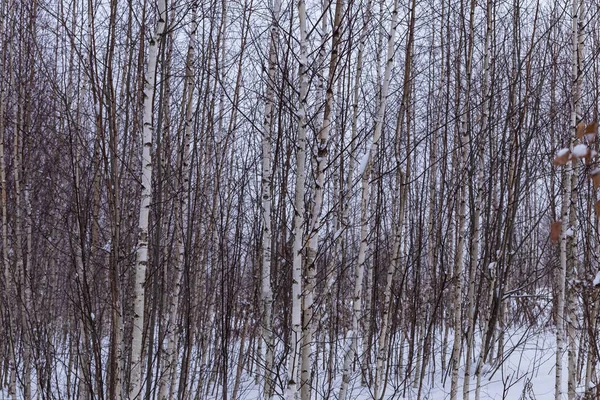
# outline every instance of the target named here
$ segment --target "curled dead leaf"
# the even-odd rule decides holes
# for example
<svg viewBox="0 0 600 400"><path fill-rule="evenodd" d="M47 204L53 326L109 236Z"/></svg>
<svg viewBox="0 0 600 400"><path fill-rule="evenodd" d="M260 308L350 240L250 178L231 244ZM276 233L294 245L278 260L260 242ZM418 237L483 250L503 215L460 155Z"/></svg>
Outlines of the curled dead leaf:
<svg viewBox="0 0 600 400"><path fill-rule="evenodd" d="M571 153L569 149L565 148L558 151L554 158L554 164L558 166L564 165L569 161Z"/></svg>
<svg viewBox="0 0 600 400"><path fill-rule="evenodd" d="M596 189L600 187L600 168L598 168L590 172L590 179L592 180L594 188Z"/></svg>
<svg viewBox="0 0 600 400"><path fill-rule="evenodd" d="M583 140L585 134L586 128L586 124L582 121L578 123L576 127L576 136L581 140Z"/></svg>
<svg viewBox="0 0 600 400"><path fill-rule="evenodd" d="M558 243L559 237L560 239L561 228L562 226L561 221L556 221L551 224L550 231L550 238L553 243Z"/></svg>

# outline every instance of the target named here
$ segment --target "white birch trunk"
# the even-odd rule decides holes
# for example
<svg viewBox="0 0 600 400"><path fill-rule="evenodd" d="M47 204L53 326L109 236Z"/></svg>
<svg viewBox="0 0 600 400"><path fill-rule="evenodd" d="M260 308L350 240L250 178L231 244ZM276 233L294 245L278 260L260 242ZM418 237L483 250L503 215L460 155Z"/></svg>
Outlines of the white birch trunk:
<svg viewBox="0 0 600 400"><path fill-rule="evenodd" d="M173 376L177 365L178 355L176 350L177 342L177 337L176 333L179 301L181 289L181 278L185 260L185 251L184 240L187 224L185 223L188 213L188 197L190 189L189 180L190 141L193 115L192 111L194 87L194 65L196 42L196 36L198 24L197 19L197 3L193 2L191 13L191 25L186 63L186 71L183 107L185 116L183 138L178 159L177 171L179 188L175 206L176 263L174 263L173 292L169 297L168 312L168 320L166 336L167 340L167 348L166 357L168 363L161 376L159 387L159 400L169 399L168 382L174 385L175 381L169 378Z"/></svg>
<svg viewBox="0 0 600 400"><path fill-rule="evenodd" d="M577 375L576 357L577 351L576 331L577 317L577 295L575 285L577 266L577 221L576 214L578 174L577 169L577 161L573 160L572 165L569 222L571 233L567 239L567 255L566 294L568 350L568 400L574 400L576 395ZM582 119L581 110L581 92L583 73L583 50L584 4L583 0L573 0L573 32L574 82L573 95L574 109L571 116L572 132L571 140L574 141L576 137L576 127Z"/></svg>
<svg viewBox="0 0 600 400"><path fill-rule="evenodd" d="M296 151L296 172L294 218L294 231L292 277L292 312L291 319L290 352L288 356L286 400L296 400L298 392L298 368L302 338L301 316L302 306L302 258L304 229L304 213L305 203L304 199L306 175L305 167L306 159L307 96L308 86L308 62L306 16L306 6L304 0L299 0L297 5L300 28L299 83L299 99L300 105L297 112L298 124L298 133Z"/></svg>
<svg viewBox="0 0 600 400"><path fill-rule="evenodd" d="M21 290L24 295L23 298L19 299L22 349L23 353L22 379L23 391L23 399L28 400L31 398L31 367L30 363L31 353L31 345L29 335L29 325L30 321L27 317L30 311L30 296L28 273L24 262L23 245L23 223L21 179L23 142L19 136L27 131L26 120L26 106L27 100L21 100L18 107L17 116L17 130L14 135L13 146L13 174L15 195L15 216L14 231L15 241L14 250L16 261L16 271L15 271L17 286L17 290ZM19 97L22 99L27 96L22 91ZM24 86L20 86L18 91L25 90Z"/></svg>
<svg viewBox="0 0 600 400"><path fill-rule="evenodd" d="M568 304L566 280L568 275L568 243L569 239L567 233L574 218L570 218L570 214L574 211L571 207L573 189L572 184L573 171L576 166L576 160L572 160L564 166L563 186L564 184L561 206L561 222L562 220L560 239L560 267L557 279L559 283L557 306L556 356L555 375L555 400L562 400L563 355L565 351L566 334L565 323L565 305ZM571 104L571 127L570 148L572 149L575 143L577 124L580 119L580 98L581 88L579 56L578 15L580 5L578 0L572 0L572 76L573 82ZM568 396L571 397L571 377L569 372L569 379Z"/></svg>
<svg viewBox="0 0 600 400"><path fill-rule="evenodd" d="M309 238L306 261L306 277L303 301L303 320L301 366L301 399L309 400L311 396L311 377L313 346L314 323L313 319L314 295L316 272L316 257L318 249L318 241L321 222L321 212L323 204L325 177L325 169L328 162L328 150L331 125L331 116L335 87L335 75L338 57L338 46L340 39L340 25L343 12L343 0L337 0L333 28L332 46L328 77L325 105L322 123L317 140L317 151L316 160L317 170L315 186L314 203L309 228Z"/></svg>
<svg viewBox="0 0 600 400"><path fill-rule="evenodd" d="M158 12L155 32L150 41L148 51L148 62L145 80L143 98L142 165L142 185L138 231L138 240L136 248L135 278L134 289L134 317L133 326L129 399L137 398L143 394L143 386L141 370L142 365L142 341L144 322L144 289L148 259L148 232L150 203L152 195L152 174L153 166L151 158L153 135L153 104L155 89L155 79L159 47L163 37L163 33L166 22L166 0L158 0Z"/></svg>
<svg viewBox="0 0 600 400"><path fill-rule="evenodd" d="M383 294L384 299L382 313L382 319L378 342L374 387L375 400L383 397L385 384L384 380L389 341L388 337L391 297L391 290L394 276L399 264L401 254L400 250L404 217L404 210L407 196L406 179L402 178L402 173L398 169L396 183L396 189L400 195L400 204L397 210L398 219L394 226L392 257L386 275L386 284ZM392 29L388 38L387 51L381 102L377 117L373 141L375 149L382 129L386 105L389 92L389 85L393 63L395 36L398 24L398 1L395 1L392 13ZM408 96L410 84L408 81L410 76L410 66L412 54L412 36L414 25L414 8L415 4L413 0L411 12L411 24L405 63L403 103L404 107L401 107L398 125L396 129L397 134L404 119L403 113L407 110L406 100ZM373 153L373 157L377 154Z"/></svg>
<svg viewBox="0 0 600 400"><path fill-rule="evenodd" d="M563 174L563 192L561 208L561 219L563 222L560 237L560 267L557 278L558 286L556 328L556 343L557 347L556 352L555 375L555 400L562 400L562 384L563 364L562 360L564 352L565 334L564 314L565 304L565 286L567 266L567 237L566 232L568 228L566 221L568 221L569 211L568 202L571 189L571 167L569 162L565 167Z"/></svg>
<svg viewBox="0 0 600 400"><path fill-rule="evenodd" d="M481 208L484 192L484 141L488 130L489 112L489 86L490 64L490 42L492 27L492 1L488 0L486 8L486 18L487 24L484 42L484 50L483 71L482 92L483 104L481 126L481 132L478 139L478 153L476 156L478 167L476 173L477 177L476 184L477 195L475 199L473 221L473 231L471 235L470 264L470 277L467 302L468 312L467 349L465 361L465 368L463 384L463 399L468 400L470 395L470 390L471 370L474 341L475 298L475 283L479 256L480 238L480 224Z"/></svg>
<svg viewBox="0 0 600 400"><path fill-rule="evenodd" d="M267 74L265 113L263 125L262 153L262 213L263 221L262 244L262 263L261 290L263 319L262 324L262 349L261 359L264 363L263 375L264 385L263 395L265 399L271 399L273 395L274 385L272 372L274 360L274 337L272 325L273 294L271 284L272 232L271 228L272 178L272 129L274 109L275 84L277 55L276 48L279 35L278 23L281 5L279 0L273 0L271 31L269 49L268 76Z"/></svg>
<svg viewBox="0 0 600 400"><path fill-rule="evenodd" d="M366 258L369 212L369 205L371 194L369 181L372 162L377 155L378 145L382 130L389 89L389 85L393 63L395 38L398 22L398 0L395 0L392 13L391 30L388 40L386 65L382 87L382 93L375 123L375 127L371 147L367 148L364 157L368 157L363 171L359 171L361 175L361 224L359 252L355 272L355 281L354 294L352 300L352 331L348 333L349 347L344 359L339 399L343 400L347 398L350 376L350 366L356 353L359 334L359 319L361 315L362 303L362 286Z"/></svg>
<svg viewBox="0 0 600 400"><path fill-rule="evenodd" d="M458 392L458 379L460 363L462 342L462 296L464 261L464 250L466 239L466 220L467 182L461 179L459 190L459 200L457 220L457 236L455 260L453 278L453 305L454 309L453 320L453 328L454 332L452 358L452 368L450 400L456 400ZM468 122L470 107L471 72L473 47L473 35L474 13L475 2L471 0L469 23L468 41L467 57L466 61L465 104L460 127L460 138L459 173L465 173L467 165L469 134L468 127Z"/></svg>
<svg viewBox="0 0 600 400"><path fill-rule="evenodd" d="M11 297L15 292L14 282L11 276L9 265L8 250L8 230L7 207L7 191L6 170L4 149L5 121L4 115L6 92L6 83L2 82L0 85L0 170L1 192L2 222L2 260L4 285L2 288L4 306L9 310L8 305L11 301ZM8 375L7 386L9 399L16 399L16 374L15 357L9 356L7 366L8 366L7 375ZM6 59L9 64L7 69L2 63L2 73L4 76L9 75L9 81L12 87L12 69L10 64L12 59L12 46L3 46L2 60ZM14 354L14 339L15 341L13 322L13 316L9 313L7 318L8 326L5 326L5 335L8 335L8 351L10 355ZM0 21L0 35L4 35L4 17ZM12 10L12 0L9 0L5 5L7 10ZM0 389L4 389L4 381L0 385ZM3 57L8 49L8 58ZM5 39L3 43L9 43Z"/></svg>

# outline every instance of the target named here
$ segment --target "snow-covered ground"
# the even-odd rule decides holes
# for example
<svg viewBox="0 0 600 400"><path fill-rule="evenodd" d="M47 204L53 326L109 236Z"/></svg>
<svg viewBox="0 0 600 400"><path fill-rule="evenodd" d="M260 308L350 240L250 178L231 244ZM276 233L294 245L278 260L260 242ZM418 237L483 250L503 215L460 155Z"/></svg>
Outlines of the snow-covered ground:
<svg viewBox="0 0 600 400"><path fill-rule="evenodd" d="M555 361L556 363L555 349L556 345L554 333L549 329L536 333L526 329L505 332L505 361L499 366L485 365L481 388L481 399L505 400L554 400ZM450 376L441 371L439 361L435 374L428 373L422 388L421 400L442 400L450 398ZM392 375L388 382L385 399L406 400L417 400L417 389L408 384L406 386ZM250 400L261 399L261 390L254 377L244 374L236 400ZM336 399L339 391L341 376L336 378L329 396L324 395L328 390L323 385L325 372L321 370L313 383L317 389L313 391L312 399ZM368 400L373 398L369 388L360 386L360 372L356 370L351 378L349 400ZM201 390L202 393L215 393L204 400L222 400L222 388L212 388L213 390ZM474 399L475 381L475 363L473 363L471 374L471 399ZM461 368L458 397L462 399L462 378L465 370ZM566 367L563 374L563 390L566 398L567 380ZM0 400L8 399L8 392L0 390ZM563 366L567 366L567 354L563 355ZM281 395L283 382L279 382L278 390ZM62 388L57 391L57 395L65 396ZM577 392L582 394L585 388L579 387ZM231 397L231 387L229 391Z"/></svg>
<svg viewBox="0 0 600 400"><path fill-rule="evenodd" d="M556 345L554 332L548 331L534 334L527 330L524 329L506 333L505 360L500 366L485 365L481 384L481 399L501 400L549 400L554 399L555 366L556 358L555 349ZM439 371L434 374L433 380L428 373L428 381L423 384L421 399L426 400L442 400L450 398L450 377ZM408 384L405 393L402 387L394 387L394 383L390 381L387 387L385 399L406 400L412 400L417 399L417 390ZM245 376L238 398L246 400L261 399L260 390L253 378ZM349 398L355 400L368 400L373 398L368 388L360 386L360 375L356 372L352 379ZM474 399L475 383L475 365L473 365L471 383L471 399ZM462 389L464 369L461 369L460 374L458 397L462 399ZM566 400L567 379L565 367L563 375L563 393ZM338 377L333 393L329 398L337 398L340 377ZM325 399L325 397L313 391L312 399ZM563 355L563 365L567 366L567 354ZM222 395L216 395L210 399L218 400ZM323 377L318 377L317 382L324 382ZM583 387L579 387L577 393L583 393Z"/></svg>

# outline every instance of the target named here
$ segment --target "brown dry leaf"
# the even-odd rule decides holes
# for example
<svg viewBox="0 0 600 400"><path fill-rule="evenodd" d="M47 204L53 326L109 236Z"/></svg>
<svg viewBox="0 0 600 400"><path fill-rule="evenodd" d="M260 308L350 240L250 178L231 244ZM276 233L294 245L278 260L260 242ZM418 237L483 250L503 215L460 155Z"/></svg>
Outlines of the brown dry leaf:
<svg viewBox="0 0 600 400"><path fill-rule="evenodd" d="M585 130L585 134L591 133L596 134L598 133L598 123L599 122L595 121L586 126Z"/></svg>
<svg viewBox="0 0 600 400"><path fill-rule="evenodd" d="M576 127L576 136L581 140L583 140L584 134L587 132L586 125L582 120Z"/></svg>
<svg viewBox="0 0 600 400"><path fill-rule="evenodd" d="M554 159L554 164L557 165L564 165L569 161L570 155L571 154L569 149L565 148L558 151Z"/></svg>
<svg viewBox="0 0 600 400"><path fill-rule="evenodd" d="M598 132L598 122L594 121L586 126L585 130L584 135L588 143L593 143L596 139Z"/></svg>
<svg viewBox="0 0 600 400"><path fill-rule="evenodd" d="M600 201L597 201L595 204L595 210L597 215L600 216Z"/></svg>
<svg viewBox="0 0 600 400"><path fill-rule="evenodd" d="M553 243L558 243L558 241L560 237L561 229L561 225L562 227L561 221L556 221L551 224L550 231L550 238Z"/></svg>
<svg viewBox="0 0 600 400"><path fill-rule="evenodd" d="M600 186L600 169L596 169L592 171L591 170L590 177L593 183L595 189L599 188Z"/></svg>

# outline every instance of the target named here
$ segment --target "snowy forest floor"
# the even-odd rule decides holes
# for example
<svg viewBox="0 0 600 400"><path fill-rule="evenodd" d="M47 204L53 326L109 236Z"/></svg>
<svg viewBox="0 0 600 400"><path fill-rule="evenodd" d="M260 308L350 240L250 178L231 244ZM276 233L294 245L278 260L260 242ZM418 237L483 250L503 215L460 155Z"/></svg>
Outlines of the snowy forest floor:
<svg viewBox="0 0 600 400"><path fill-rule="evenodd" d="M547 400L554 399L555 366L556 358L556 345L555 332L548 330L534 334L527 330L522 329L506 333L504 361L498 366L485 365L481 383L481 399L526 400ZM446 371L442 371L438 364L437 370L433 375L429 373L427 379L423 384L421 396L422 400L441 400L450 398L450 376ZM405 391L403 383L398 383L391 377L388 382L385 399L392 400L416 400L418 388L408 384ZM352 378L349 399L366 400L374 398L369 389L360 385L360 373L355 371ZM240 393L239 399L250 400L261 399L261 391L254 379L246 375ZM471 374L471 395L474 399L475 383L475 363L473 363ZM462 398L464 367L460 369L459 398ZM337 398L341 376L339 376L333 391L329 398ZM311 398L318 399L325 399L320 389L313 391ZM567 378L566 372L563 376L563 389L566 400ZM320 370L317 382L324 382L325 371ZM216 400L223 397L218 393L209 399ZM567 354L563 355L563 365L567 364ZM579 386L577 393L584 393L584 388ZM279 387L280 394L283 388Z"/></svg>
<svg viewBox="0 0 600 400"><path fill-rule="evenodd" d="M530 400L547 400L554 399L554 383L555 379L556 345L555 333L551 329L547 328L542 331L534 332L528 329L509 330L505 332L504 361L495 366L485 365L481 383L481 399ZM436 354L437 364L435 372L429 372L423 384L421 395L422 400L442 400L450 398L450 378L449 371L441 371L441 356ZM403 382L391 373L388 381L385 398L389 400L417 400L418 387ZM313 383L315 388L311 395L311 399L337 399L342 375L338 375L329 391L324 386L327 371L320 369ZM262 399L261 385L257 384L254 377L244 372L236 400L249 400ZM374 398L370 389L361 385L360 371L358 370L351 376L349 399L366 400ZM194 391L206 400L219 400L223 398L222 387L213 387L209 388L196 386ZM458 397L462 399L462 390L464 371L464 355L461 363ZM471 383L470 390L473 399L476 381L475 372L476 363L473 362L471 373ZM58 381L55 385L57 398L65 398L63 389ZM276 398L282 398L284 381L279 380ZM566 400L567 376L563 373L563 389ZM9 399L6 391L0 390L0 400ZM563 365L567 364L567 354L563 355ZM579 386L577 393L584 393L584 388ZM32 393L35 399L35 388Z"/></svg>

